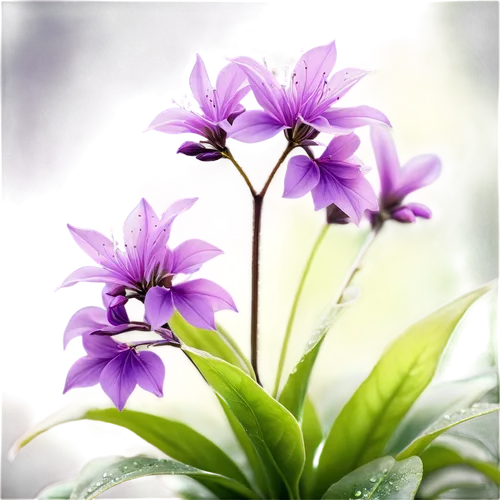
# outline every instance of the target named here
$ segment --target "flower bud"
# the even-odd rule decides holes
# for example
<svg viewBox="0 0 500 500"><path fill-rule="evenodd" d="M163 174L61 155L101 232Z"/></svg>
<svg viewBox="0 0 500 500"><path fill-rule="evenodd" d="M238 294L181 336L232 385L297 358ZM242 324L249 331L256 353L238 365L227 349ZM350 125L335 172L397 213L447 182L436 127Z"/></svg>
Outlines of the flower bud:
<svg viewBox="0 0 500 500"><path fill-rule="evenodd" d="M214 150L206 150L206 151L199 154L196 157L198 160L207 162L210 161L214 161L218 160L222 158L222 156L221 152Z"/></svg>
<svg viewBox="0 0 500 500"><path fill-rule="evenodd" d="M352 222L349 216L344 212L336 205L332 203L326 207L326 215L328 224L339 224L344 225Z"/></svg>
<svg viewBox="0 0 500 500"><path fill-rule="evenodd" d="M178 148L177 153L181 153L188 156L196 156L205 151L206 151L206 148L201 144L196 142L190 141L186 141Z"/></svg>

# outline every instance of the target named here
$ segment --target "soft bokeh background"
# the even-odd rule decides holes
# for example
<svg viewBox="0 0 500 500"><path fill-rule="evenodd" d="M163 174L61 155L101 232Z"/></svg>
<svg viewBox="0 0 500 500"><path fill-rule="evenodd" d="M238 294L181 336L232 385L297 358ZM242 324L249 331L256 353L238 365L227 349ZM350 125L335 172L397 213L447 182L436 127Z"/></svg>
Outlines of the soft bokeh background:
<svg viewBox="0 0 500 500"><path fill-rule="evenodd" d="M320 356L311 389L318 400L326 384L350 370L369 368L410 321L449 302L464 291L497 275L497 214L498 186L496 164L496 101L490 87L483 86L464 59L475 55L464 52L465 40L454 32L454 24L447 11L434 3L422 17L416 39L399 38L380 45L373 51L367 65L377 65L381 70L361 83L349 100L351 104L369 103L385 111L393 123L402 161L421 151L440 150L445 160L445 175L437 185L419 192L415 198L433 206L436 217L433 222L410 226L388 225L366 258L367 267L355 280L363 288L363 298L357 306L342 315L330 332ZM138 195L147 196L161 211L170 200L190 192L203 196L196 208L179 219L173 243L194 236L203 238L223 248L227 254L207 264L201 274L215 280L230 291L240 308L240 313L220 312L216 318L239 344L245 353L249 354L250 270L250 236L251 206L244 187L228 165L221 164L215 167L198 167L191 170L190 182L150 182L142 185ZM275 179L265 203L262 244L260 340L260 370L265 387L272 387L287 318L298 276L308 249L321 222L322 213L314 213L309 197L294 201L281 199L283 170ZM366 228L332 227L315 261L301 302L285 370L286 374L298 358L317 320L332 300L367 232ZM164 399L160 400L139 390L132 396L134 401L173 415L180 415L225 447L233 445L221 441L226 425L215 398L181 354L172 348L161 351L167 365ZM262 182L279 152L280 144L259 155L241 152L240 157L256 183ZM496 341L489 341L493 356L482 354L477 361L487 371L496 369ZM367 165L374 165L365 130L358 130L364 142L359 156ZM235 195L221 198L220 189L210 184L222 179L238 188ZM497 312L490 307L488 317L495 318ZM376 184L376 172L372 170L369 178Z"/></svg>

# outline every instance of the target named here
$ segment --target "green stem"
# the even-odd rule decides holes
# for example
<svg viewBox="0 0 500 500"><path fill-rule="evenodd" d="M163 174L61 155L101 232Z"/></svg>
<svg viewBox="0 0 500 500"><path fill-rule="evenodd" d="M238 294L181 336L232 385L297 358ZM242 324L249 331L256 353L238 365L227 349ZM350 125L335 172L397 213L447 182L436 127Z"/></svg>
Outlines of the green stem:
<svg viewBox="0 0 500 500"><path fill-rule="evenodd" d="M310 268L319 248L325 237L328 231L329 225L325 223L315 242L306 264L296 292L289 318L282 346L277 373L273 393L273 397L276 398L279 388L289 343L290 338L298 306L306 280L309 274Z"/></svg>
<svg viewBox="0 0 500 500"><path fill-rule="evenodd" d="M257 193L252 184L250 180L242 168L239 164L235 159L229 149L225 149L227 150L221 154L231 161L238 171L244 180L248 187L252 195L252 197L256 197Z"/></svg>
<svg viewBox="0 0 500 500"><path fill-rule="evenodd" d="M371 246L373 242L383 226L383 221L376 223L366 237L354 260L349 269L348 273L345 278L339 290L336 302L338 305L341 301L345 291L352 282L355 275L361 268L362 262L368 250Z"/></svg>

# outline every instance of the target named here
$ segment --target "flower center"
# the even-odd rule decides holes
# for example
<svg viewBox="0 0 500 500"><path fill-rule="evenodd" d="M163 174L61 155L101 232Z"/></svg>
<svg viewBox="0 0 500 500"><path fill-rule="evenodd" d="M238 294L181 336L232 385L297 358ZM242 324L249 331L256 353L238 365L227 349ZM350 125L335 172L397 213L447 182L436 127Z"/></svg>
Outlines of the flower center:
<svg viewBox="0 0 500 500"><path fill-rule="evenodd" d="M171 288L174 275L172 274L168 274L162 278L159 282L158 285L166 288Z"/></svg>

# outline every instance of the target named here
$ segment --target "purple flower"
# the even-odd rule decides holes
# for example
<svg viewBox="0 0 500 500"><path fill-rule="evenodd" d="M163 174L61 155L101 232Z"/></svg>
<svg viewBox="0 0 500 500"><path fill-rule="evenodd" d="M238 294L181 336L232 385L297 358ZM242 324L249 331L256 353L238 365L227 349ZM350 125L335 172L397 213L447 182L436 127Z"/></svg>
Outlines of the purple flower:
<svg viewBox="0 0 500 500"><path fill-rule="evenodd" d="M245 73L239 69L237 65L232 63L225 66L218 75L215 89L211 84L203 61L197 53L197 59L190 77L190 86L194 97L201 108L201 112L197 113L183 108L170 108L157 115L147 129L171 134L186 133L193 133L204 137L213 149L207 148L201 144L193 143L184 143L177 152L193 156L203 161L213 161L222 157L218 152L224 151L227 134L226 130L236 117L246 110L239 102L250 90L249 85L243 86L246 79ZM198 144L199 150L194 149L194 144Z"/></svg>
<svg viewBox="0 0 500 500"><path fill-rule="evenodd" d="M95 334L101 335L112 336L131 331L151 331L151 326L144 322L130 321L124 306L127 299L123 296L112 297L107 293L108 285L103 289L103 301L106 308L92 306L83 308L77 311L70 319L65 330L63 337L63 347L66 348L69 342L76 337ZM164 328L160 328L154 331L161 336L162 340L156 341L147 341L148 346L160 343L164 346L167 342L172 345L179 345L180 343L176 336L169 330Z"/></svg>
<svg viewBox="0 0 500 500"><path fill-rule="evenodd" d="M331 107L369 72L349 67L330 76L337 58L335 42L314 48L302 55L293 70L288 88L284 88L268 69L249 57L238 57L231 60L243 68L256 99L263 110L248 111L237 118L230 130L231 137L244 142L257 142L270 138L286 128L287 139L299 144L304 140L311 141L319 132L336 133L347 133L358 127L375 122L389 123L387 117L376 109L366 106L339 108Z"/></svg>
<svg viewBox="0 0 500 500"><path fill-rule="evenodd" d="M358 225L366 209L374 210L378 208L376 196L370 183L366 180L359 160L351 155L359 148L360 140L355 134L339 135L333 139L319 158L313 159L302 155L293 157L289 160L285 178L285 187L283 196L289 198L300 198L310 191L313 198L315 210L319 210L333 203Z"/></svg>
<svg viewBox="0 0 500 500"><path fill-rule="evenodd" d="M83 345L87 355L79 359L73 364L68 373L63 393L77 387L90 387L99 383L104 391L111 399L120 412L124 407L127 400L137 385L159 397L163 396L163 385L165 373L165 369L160 357L150 351L138 351L136 347L119 342L110 337L83 333Z"/></svg>
<svg viewBox="0 0 500 500"><path fill-rule="evenodd" d="M190 275L200 269L202 264L222 253L222 251L206 242L197 239L187 240L172 250L167 245L172 223L178 215L191 207L197 199L187 199L176 201L159 219L146 200L142 199L138 205L127 218L124 225L125 251L120 250L112 241L97 231L78 228L68 225L71 234L80 247L102 267L88 266L78 269L65 279L61 287L71 286L79 282L98 282L107 284L106 294L112 297L107 309L123 317L123 312L120 308L129 298L135 298L145 303L145 318L155 331L169 320L176 308L189 323L201 328L215 329L214 311L225 309L237 310L231 296L220 286L206 279L199 279L179 281L180 275Z"/></svg>
<svg viewBox="0 0 500 500"><path fill-rule="evenodd" d="M417 216L429 219L432 215L430 209L424 205L417 203L411 203L403 204L404 199L408 194L434 182L440 174L441 168L441 160L435 155L430 154L416 156L410 160L401 168L395 146L390 130L383 126L373 126L371 130L371 140L374 151L381 184L379 201L380 211L384 216L402 222L415 222Z"/></svg>

